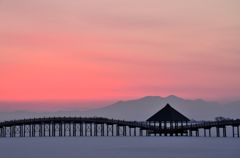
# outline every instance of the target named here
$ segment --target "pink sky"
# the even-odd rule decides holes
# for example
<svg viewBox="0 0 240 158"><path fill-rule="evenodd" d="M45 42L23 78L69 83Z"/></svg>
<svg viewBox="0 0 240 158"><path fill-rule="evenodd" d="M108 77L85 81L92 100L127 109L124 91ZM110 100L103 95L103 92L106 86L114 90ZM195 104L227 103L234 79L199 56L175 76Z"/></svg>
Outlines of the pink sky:
<svg viewBox="0 0 240 158"><path fill-rule="evenodd" d="M85 1L73 0L68 1L64 0L0 0L0 100L15 101L65 100L114 100L135 98L148 95L159 95L164 96L172 94L188 98L200 98L214 100L234 100L240 97L240 8L240 0L186 0L182 1L176 0L165 1L157 0L89 0Z"/></svg>

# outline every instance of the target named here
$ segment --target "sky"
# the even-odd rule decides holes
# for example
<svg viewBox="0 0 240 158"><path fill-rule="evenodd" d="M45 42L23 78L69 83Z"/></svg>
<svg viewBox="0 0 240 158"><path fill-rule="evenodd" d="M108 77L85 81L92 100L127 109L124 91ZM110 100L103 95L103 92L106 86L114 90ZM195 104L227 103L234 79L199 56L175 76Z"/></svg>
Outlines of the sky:
<svg viewBox="0 0 240 158"><path fill-rule="evenodd" d="M172 94L187 98L201 98L211 100L235 100L240 98L240 23L240 0L171 0L167 1L159 0L90 0L86 1L72 0L67 1L63 0L0 0L0 100L17 102L28 101L87 101L122 100L152 95L157 96L166 96Z"/></svg>

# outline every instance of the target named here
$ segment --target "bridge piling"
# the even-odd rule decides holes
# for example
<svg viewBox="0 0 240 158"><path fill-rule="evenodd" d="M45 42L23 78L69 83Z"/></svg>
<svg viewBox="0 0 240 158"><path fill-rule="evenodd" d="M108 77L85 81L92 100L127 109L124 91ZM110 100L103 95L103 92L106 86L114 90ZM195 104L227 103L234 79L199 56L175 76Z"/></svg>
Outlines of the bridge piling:
<svg viewBox="0 0 240 158"><path fill-rule="evenodd" d="M1 137L4 137L4 127L2 127L1 130Z"/></svg>
<svg viewBox="0 0 240 158"><path fill-rule="evenodd" d="M105 136L105 132L104 123L102 123L101 126L101 136Z"/></svg>
<svg viewBox="0 0 240 158"><path fill-rule="evenodd" d="M235 137L235 133L234 126L232 126L232 133L233 137Z"/></svg>
<svg viewBox="0 0 240 158"><path fill-rule="evenodd" d="M192 129L190 129L189 134L191 137L193 136L192 131Z"/></svg>
<svg viewBox="0 0 240 158"><path fill-rule="evenodd" d="M109 132L110 128L109 130L109 126L110 125L106 124L107 132L107 136L109 136Z"/></svg>
<svg viewBox="0 0 240 158"><path fill-rule="evenodd" d="M98 130L98 124L94 124L94 136L98 136L97 132Z"/></svg>
<svg viewBox="0 0 240 158"><path fill-rule="evenodd" d="M144 130L140 129L140 134L138 135L143 136L143 131Z"/></svg>
<svg viewBox="0 0 240 158"><path fill-rule="evenodd" d="M54 123L52 123L52 136L55 137L55 135L56 131L55 133L56 128L56 124Z"/></svg>
<svg viewBox="0 0 240 158"><path fill-rule="evenodd" d="M116 136L119 136L119 127L120 126L116 125Z"/></svg>
<svg viewBox="0 0 240 158"><path fill-rule="evenodd" d="M23 136L24 138L26 134L25 133L25 123L23 126Z"/></svg>
<svg viewBox="0 0 240 158"><path fill-rule="evenodd" d="M87 125L85 121L84 126L84 136L87 136Z"/></svg>
<svg viewBox="0 0 240 158"><path fill-rule="evenodd" d="M156 121L153 122L154 128L156 128ZM157 133L155 131L154 133L155 137Z"/></svg>
<svg viewBox="0 0 240 158"><path fill-rule="evenodd" d="M49 123L48 126L48 137L51 137L51 123Z"/></svg>
<svg viewBox="0 0 240 158"><path fill-rule="evenodd" d="M44 122L43 124L43 135L45 138L46 131L46 127ZM24 131L24 133L25 133L25 132Z"/></svg>
<svg viewBox="0 0 240 158"><path fill-rule="evenodd" d="M76 123L73 122L73 136L76 137Z"/></svg>
<svg viewBox="0 0 240 158"><path fill-rule="evenodd" d="M19 131L18 129L19 135L19 137L23 137L23 125L19 125Z"/></svg>
<svg viewBox="0 0 240 158"><path fill-rule="evenodd" d="M67 124L63 123L63 132L64 138L66 135L66 125Z"/></svg>
<svg viewBox="0 0 240 158"><path fill-rule="evenodd" d="M199 137L200 136L199 133L199 129L197 129L196 132L196 136Z"/></svg>
<svg viewBox="0 0 240 158"><path fill-rule="evenodd" d="M11 138L12 136L12 127L11 126L9 128L10 134L9 134Z"/></svg>
<svg viewBox="0 0 240 158"><path fill-rule="evenodd" d="M0 128L0 137L3 137L3 132L2 129L4 128Z"/></svg>
<svg viewBox="0 0 240 158"><path fill-rule="evenodd" d="M239 128L239 124L237 127L237 133L238 139L240 137Z"/></svg>
<svg viewBox="0 0 240 158"><path fill-rule="evenodd" d="M59 126L59 136L62 137L63 135L63 123L61 122Z"/></svg>
<svg viewBox="0 0 240 158"><path fill-rule="evenodd" d="M40 123L39 126L39 137L42 137L42 123Z"/></svg>
<svg viewBox="0 0 240 158"><path fill-rule="evenodd" d="M2 132L1 136L4 137L5 137L4 133L4 129L5 127L0 128L2 129L2 130L1 134Z"/></svg>
<svg viewBox="0 0 240 158"><path fill-rule="evenodd" d="M216 136L219 137L220 137L220 132L219 127L216 127Z"/></svg>
<svg viewBox="0 0 240 158"><path fill-rule="evenodd" d="M123 126L123 136L126 136L126 126Z"/></svg>
<svg viewBox="0 0 240 158"><path fill-rule="evenodd" d="M223 130L223 137L227 137L226 125L225 127L224 125Z"/></svg>

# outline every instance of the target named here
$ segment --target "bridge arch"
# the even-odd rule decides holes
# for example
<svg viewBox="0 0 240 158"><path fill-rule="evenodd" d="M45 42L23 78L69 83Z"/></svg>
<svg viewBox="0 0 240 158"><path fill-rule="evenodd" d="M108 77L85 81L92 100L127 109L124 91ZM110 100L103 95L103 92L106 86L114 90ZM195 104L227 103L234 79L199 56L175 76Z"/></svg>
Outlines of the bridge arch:
<svg viewBox="0 0 240 158"><path fill-rule="evenodd" d="M112 119L105 118L99 117L88 117L90 118L82 117L51 117L47 118L41 118L27 119L7 121L0 123L0 136L3 137L54 137L58 136L61 137L66 136L64 137L71 136L140 136L147 135L147 130L151 129L149 125L144 122L128 121Z"/></svg>
<svg viewBox="0 0 240 158"><path fill-rule="evenodd" d="M153 125L149 122L127 121L123 120L111 119L100 117L51 117L47 118L41 118L27 119L7 121L0 123L0 137L51 137L90 136L148 136L152 135L159 136L169 136L193 136L193 132L195 132L195 136L199 136L199 130L202 129L204 130L204 136L206 136L206 130L210 131L208 136L211 136L211 129L214 128L216 129L217 137L220 137L220 129L224 130L223 131L223 137L226 137L226 127L231 125L232 129L232 136L235 137L235 136L239 137L240 136L239 132L240 120L227 120L223 121L203 122L183 124L180 125L167 127L160 122L156 127L156 124Z"/></svg>

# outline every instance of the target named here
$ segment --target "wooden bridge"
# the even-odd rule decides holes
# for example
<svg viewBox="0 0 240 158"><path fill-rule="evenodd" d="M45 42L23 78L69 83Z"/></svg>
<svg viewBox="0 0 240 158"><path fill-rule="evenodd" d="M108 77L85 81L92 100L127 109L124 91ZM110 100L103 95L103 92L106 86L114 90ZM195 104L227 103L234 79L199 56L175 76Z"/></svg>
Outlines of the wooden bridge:
<svg viewBox="0 0 240 158"><path fill-rule="evenodd" d="M240 120L229 120L223 121L203 122L194 123L186 122L173 122L169 121L153 122L145 121L147 122L130 121L111 119L99 117L92 117L88 118L78 117L52 117L48 118L41 118L27 119L7 121L0 123L0 137L70 137L93 136L200 136L199 131L202 130L204 134L202 135L206 137L208 136L211 137L213 129L216 129L216 137L227 137L226 127L232 127L232 133L231 137L239 137L239 132Z"/></svg>

